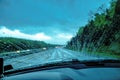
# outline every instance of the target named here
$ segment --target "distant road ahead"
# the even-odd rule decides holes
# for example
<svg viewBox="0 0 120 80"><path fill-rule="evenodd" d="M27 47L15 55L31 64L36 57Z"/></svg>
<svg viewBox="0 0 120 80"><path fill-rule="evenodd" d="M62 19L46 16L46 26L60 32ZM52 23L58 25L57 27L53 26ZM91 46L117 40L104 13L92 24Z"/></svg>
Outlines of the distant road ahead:
<svg viewBox="0 0 120 80"><path fill-rule="evenodd" d="M66 61L73 59L86 60L95 59L99 59L96 57L94 57L86 55L85 54L73 51L61 48L57 48L49 50L48 50L37 53L32 52L34 53L32 54L31 54L23 56L18 57L5 60L5 65L10 64L12 64L14 68L25 67L33 65L42 64L52 62L60 61L64 61L68 60Z"/></svg>

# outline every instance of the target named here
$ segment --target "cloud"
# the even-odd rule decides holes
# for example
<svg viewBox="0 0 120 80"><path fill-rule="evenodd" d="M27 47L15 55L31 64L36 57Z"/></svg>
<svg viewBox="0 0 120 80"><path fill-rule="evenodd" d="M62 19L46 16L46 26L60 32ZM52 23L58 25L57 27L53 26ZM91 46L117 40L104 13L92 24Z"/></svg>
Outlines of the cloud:
<svg viewBox="0 0 120 80"><path fill-rule="evenodd" d="M49 43L58 44L65 45L67 42L68 41L73 37L73 35L68 33L60 33L56 34L56 35L52 37L52 39L48 41Z"/></svg>
<svg viewBox="0 0 120 80"><path fill-rule="evenodd" d="M73 36L70 34L60 33L62 34L58 34L57 37L58 38L67 39L71 39Z"/></svg>
<svg viewBox="0 0 120 80"><path fill-rule="evenodd" d="M8 27L2 26L0 29L0 37L9 37L20 38L33 40L44 41L48 43L55 44L63 44L61 45L66 44L66 42L70 40L71 39L73 35L72 34L60 32L53 35L51 35L49 36L42 32L34 34L28 34L24 33L17 29L13 30L6 28Z"/></svg>
<svg viewBox="0 0 120 80"><path fill-rule="evenodd" d="M32 35L23 33L18 30L11 30L7 28L4 26L1 28L0 29L0 37L9 37L22 38L26 39L35 40L46 41L51 39L51 37L44 34L43 32L35 34Z"/></svg>

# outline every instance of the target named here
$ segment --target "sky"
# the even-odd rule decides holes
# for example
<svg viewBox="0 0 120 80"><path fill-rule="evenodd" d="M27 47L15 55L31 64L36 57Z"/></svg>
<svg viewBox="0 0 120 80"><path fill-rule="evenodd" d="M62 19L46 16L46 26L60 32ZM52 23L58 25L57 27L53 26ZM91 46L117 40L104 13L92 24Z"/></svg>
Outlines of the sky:
<svg viewBox="0 0 120 80"><path fill-rule="evenodd" d="M66 44L66 42L70 40L75 35L79 28L80 27L85 25L86 24L87 24L89 17L89 13L90 11L94 12L97 11L98 7L99 7L103 4L106 6L104 7L109 7L109 2L112 0L0 0L0 37L10 37L23 38L27 39L44 41L48 43L57 44Z"/></svg>

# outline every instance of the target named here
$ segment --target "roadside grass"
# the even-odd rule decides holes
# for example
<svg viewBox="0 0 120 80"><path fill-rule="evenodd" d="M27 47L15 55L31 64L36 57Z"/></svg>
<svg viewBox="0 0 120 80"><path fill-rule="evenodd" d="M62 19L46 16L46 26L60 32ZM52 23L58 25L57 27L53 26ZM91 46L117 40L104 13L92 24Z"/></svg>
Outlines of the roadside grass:
<svg viewBox="0 0 120 80"><path fill-rule="evenodd" d="M88 55L100 57L111 58L116 59L120 59L120 54L111 53L105 52L85 52L89 54Z"/></svg>
<svg viewBox="0 0 120 80"><path fill-rule="evenodd" d="M116 59L120 59L120 53L109 52L105 51L104 52L94 51L95 52L85 50L84 53L86 53L86 55L94 56L99 57L111 58ZM83 52L82 51L75 49L68 49L71 50L79 52ZM66 49L67 49L67 48L66 47Z"/></svg>

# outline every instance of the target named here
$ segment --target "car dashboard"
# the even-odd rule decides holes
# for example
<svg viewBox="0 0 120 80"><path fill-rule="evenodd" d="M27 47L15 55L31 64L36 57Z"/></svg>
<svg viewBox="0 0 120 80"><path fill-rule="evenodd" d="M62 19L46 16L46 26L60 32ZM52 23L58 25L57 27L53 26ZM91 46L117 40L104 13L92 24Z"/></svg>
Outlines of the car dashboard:
<svg viewBox="0 0 120 80"><path fill-rule="evenodd" d="M120 80L120 68L94 68L78 69L78 70L70 68L58 68L60 69L55 69L40 71L31 72L20 74L15 75L7 76L4 77L4 80Z"/></svg>
<svg viewBox="0 0 120 80"><path fill-rule="evenodd" d="M33 66L25 68L15 69L8 70L3 73L4 77L1 78L4 80L120 80L120 61L118 60L101 60L85 61L71 60L73 61L61 62L60 62L48 64Z"/></svg>

